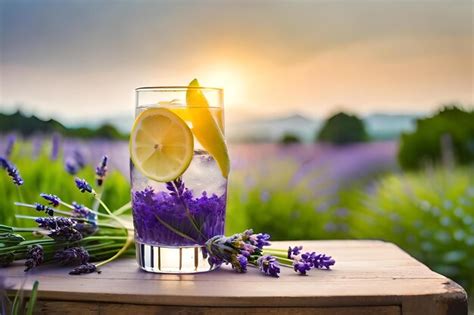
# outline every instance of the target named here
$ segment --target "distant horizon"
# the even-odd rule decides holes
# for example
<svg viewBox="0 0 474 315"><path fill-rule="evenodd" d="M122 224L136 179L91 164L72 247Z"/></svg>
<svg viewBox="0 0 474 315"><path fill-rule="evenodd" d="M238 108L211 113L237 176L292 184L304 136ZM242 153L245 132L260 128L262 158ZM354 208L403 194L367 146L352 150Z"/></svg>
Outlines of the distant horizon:
<svg viewBox="0 0 474 315"><path fill-rule="evenodd" d="M301 111L290 111L282 113L274 113L270 115L258 115L250 116L240 119L232 117L231 113L226 109L225 116L226 120L237 124L256 121L267 121L290 118L296 116L301 116L307 119L315 121L321 121L326 119L337 113L342 112L355 115L362 118L379 115L390 116L400 116L421 117L428 116L435 113L443 107L443 106L456 103L467 109L474 107L454 102L448 102L442 104L437 108L432 111L384 111L378 110L371 112L361 113L342 107L328 114L323 116L305 113ZM24 104L10 105L0 104L0 113L5 114L12 114L19 111L25 115L29 116L33 115L43 120L53 119L65 124L69 127L74 127L91 125L95 125L98 123L109 122L109 120L118 118L123 119L127 118L132 121L134 118L134 109L131 108L130 113L124 112L117 112L112 115L106 116L95 115L92 117L86 113L82 116L75 115L65 116L60 114L56 115L49 115L37 110L31 110L31 107ZM93 123L87 123L88 121Z"/></svg>

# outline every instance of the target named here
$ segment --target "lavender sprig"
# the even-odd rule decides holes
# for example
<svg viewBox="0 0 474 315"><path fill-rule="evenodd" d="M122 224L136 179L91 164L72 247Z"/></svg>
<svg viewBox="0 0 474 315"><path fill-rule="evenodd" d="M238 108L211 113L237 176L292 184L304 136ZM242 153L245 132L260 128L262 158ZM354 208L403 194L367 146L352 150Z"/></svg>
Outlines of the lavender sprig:
<svg viewBox="0 0 474 315"><path fill-rule="evenodd" d="M76 228L77 222L71 219L63 217L58 217L46 218L40 217L35 220L38 224L39 227L50 231L48 236L55 240L60 241L66 241L75 242L80 240L83 238L83 234Z"/></svg>
<svg viewBox="0 0 474 315"><path fill-rule="evenodd" d="M77 177L76 176L75 181L76 186L83 194L84 192L93 193L93 190L91 186L85 179L81 179Z"/></svg>
<svg viewBox="0 0 474 315"><path fill-rule="evenodd" d="M80 240L83 238L82 234L78 230L71 226L65 226L55 229L51 230L48 236L57 241L75 242Z"/></svg>
<svg viewBox="0 0 474 315"><path fill-rule="evenodd" d="M62 217L39 217L34 220L38 223L38 227L45 229L52 230L64 227L74 227L75 223L75 222L68 218Z"/></svg>
<svg viewBox="0 0 474 315"><path fill-rule="evenodd" d="M275 277L279 277L280 270L277 258L270 255L264 255L266 256L262 256L257 260L260 271L267 275Z"/></svg>
<svg viewBox="0 0 474 315"><path fill-rule="evenodd" d="M254 234L252 230L250 229L240 233L235 234L229 237L221 236L215 236L206 242L206 248L210 256L208 260L211 265L217 265L223 263L230 264L235 271L242 273L247 271L247 265L249 264L257 266L257 259L261 256L263 246L267 246L270 236L267 234Z"/></svg>
<svg viewBox="0 0 474 315"><path fill-rule="evenodd" d="M53 216L54 214L54 209L50 207L39 203L35 203L34 205L34 209L35 207L36 211L40 211L44 212L50 216Z"/></svg>
<svg viewBox="0 0 474 315"><path fill-rule="evenodd" d="M99 187L102 186L105 177L107 173L107 166L108 158L105 154L102 159L100 164L96 167L96 182Z"/></svg>
<svg viewBox="0 0 474 315"><path fill-rule="evenodd" d="M52 145L50 159L54 161L55 160L58 158L60 143L60 137L58 133L54 133L52 137Z"/></svg>
<svg viewBox="0 0 474 315"><path fill-rule="evenodd" d="M67 265L80 265L88 263L90 257L88 251L83 247L70 247L72 248L67 248L59 251L55 253L54 257L60 264Z"/></svg>
<svg viewBox="0 0 474 315"><path fill-rule="evenodd" d="M68 173L71 175L75 175L78 173L79 169L79 167L74 159L70 158L66 158L64 166L67 173Z"/></svg>
<svg viewBox="0 0 474 315"><path fill-rule="evenodd" d="M13 151L14 146L15 144L15 140L16 140L14 135L9 135L7 138L7 144L5 150L5 156L8 160L9 159Z"/></svg>
<svg viewBox="0 0 474 315"><path fill-rule="evenodd" d="M25 268L26 266L25 272L30 270L35 267L43 263L44 259L44 250L42 246L38 244L34 244L28 248L26 255Z"/></svg>
<svg viewBox="0 0 474 315"><path fill-rule="evenodd" d="M65 168L68 173L72 175L76 175L79 171L85 167L85 161L83 155L78 150L74 150L72 158L71 156L66 159L65 164Z"/></svg>
<svg viewBox="0 0 474 315"><path fill-rule="evenodd" d="M335 260L330 256L323 254L318 254L314 252L306 252L302 254L298 254L301 249L303 249L298 247L297 254L290 257L294 259L293 264L294 270L302 275L306 275L308 270L309 271L314 268L317 269L328 269L335 264Z"/></svg>
<svg viewBox="0 0 474 315"><path fill-rule="evenodd" d="M15 165L5 158L1 157L0 158L0 164L2 168L6 170L8 175L12 178L13 182L15 185L20 186L24 184L24 181Z"/></svg>
<svg viewBox="0 0 474 315"><path fill-rule="evenodd" d="M303 246L294 246L292 249L291 245L288 249L288 253L287 258L292 260L293 256L299 255L301 251L303 248Z"/></svg>
<svg viewBox="0 0 474 315"><path fill-rule="evenodd" d="M54 207L58 207L61 201L60 198L55 195L43 193L42 193L39 195L50 203L48 204Z"/></svg>
<svg viewBox="0 0 474 315"><path fill-rule="evenodd" d="M91 210L81 204L79 204L74 201L75 202L72 202L73 209L72 212L73 216L76 217L89 218L90 214L91 214Z"/></svg>
<svg viewBox="0 0 474 315"><path fill-rule="evenodd" d="M75 275L86 274L96 272L100 273L101 272L97 270L97 266L95 264L89 263L85 263L75 268L68 273L71 275Z"/></svg>

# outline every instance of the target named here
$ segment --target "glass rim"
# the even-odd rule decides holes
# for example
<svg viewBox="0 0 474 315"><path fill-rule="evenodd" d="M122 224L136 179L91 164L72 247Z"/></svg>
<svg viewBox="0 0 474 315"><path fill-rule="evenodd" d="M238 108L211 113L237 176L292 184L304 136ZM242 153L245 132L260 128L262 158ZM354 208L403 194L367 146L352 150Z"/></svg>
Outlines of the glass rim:
<svg viewBox="0 0 474 315"><path fill-rule="evenodd" d="M185 91L189 89L196 90L202 90L206 91L206 90L210 91L223 92L223 88L211 87L202 87L176 86L147 86L145 87L139 87L134 90L137 92L180 92Z"/></svg>

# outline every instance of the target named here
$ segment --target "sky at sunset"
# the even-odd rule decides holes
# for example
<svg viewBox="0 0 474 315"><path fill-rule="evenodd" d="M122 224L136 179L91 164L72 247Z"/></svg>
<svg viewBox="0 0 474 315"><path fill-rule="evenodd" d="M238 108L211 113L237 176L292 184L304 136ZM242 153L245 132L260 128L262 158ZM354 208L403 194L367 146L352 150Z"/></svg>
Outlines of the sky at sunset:
<svg viewBox="0 0 474 315"><path fill-rule="evenodd" d="M473 89L474 68L473 1L387 1L200 1L9 1L1 0L0 105L3 111L11 111L20 104L22 109L46 117L52 116L73 122L89 117L105 117L133 113L133 88L154 85L185 85L196 76L205 86L224 87L228 120L276 116L300 113L315 117L323 117L341 108L362 114L377 112L416 113L434 111L442 102L459 101L471 107L474 102Z"/></svg>

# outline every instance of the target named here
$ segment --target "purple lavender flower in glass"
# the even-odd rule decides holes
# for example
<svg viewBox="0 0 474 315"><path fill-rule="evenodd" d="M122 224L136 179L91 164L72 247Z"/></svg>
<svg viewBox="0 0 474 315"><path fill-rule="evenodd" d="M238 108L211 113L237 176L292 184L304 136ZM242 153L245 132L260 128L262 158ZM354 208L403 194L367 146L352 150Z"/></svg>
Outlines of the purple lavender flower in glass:
<svg viewBox="0 0 474 315"><path fill-rule="evenodd" d="M97 269L97 266L91 263L85 263L75 268L68 273L71 275L75 275L86 274L95 272L99 272L100 273Z"/></svg>
<svg viewBox="0 0 474 315"><path fill-rule="evenodd" d="M44 259L44 251L42 246L40 245L34 244L28 248L26 255L25 268L26 266L25 272L30 270L35 267L43 263Z"/></svg>
<svg viewBox="0 0 474 315"><path fill-rule="evenodd" d="M89 260L90 256L86 249L82 247L71 247L59 251L55 253L54 258L56 260L60 263L64 265L79 265L86 264Z"/></svg>
<svg viewBox="0 0 474 315"><path fill-rule="evenodd" d="M55 195L42 193L39 195L50 203L48 204L54 207L58 207L61 201L60 198Z"/></svg>
<svg viewBox="0 0 474 315"><path fill-rule="evenodd" d="M260 257L257 261L259 269L265 274L271 276L275 277L279 277L280 270L278 262L276 258L270 255L265 255Z"/></svg>
<svg viewBox="0 0 474 315"><path fill-rule="evenodd" d="M76 186L82 193L87 192L92 193L93 191L92 187L90 185L85 179L81 179L77 177L76 176L75 181Z"/></svg>
<svg viewBox="0 0 474 315"><path fill-rule="evenodd" d="M107 156L103 156L103 157L100 164L96 167L96 182L99 187L102 186L105 177L107 172L107 164L108 158Z"/></svg>

